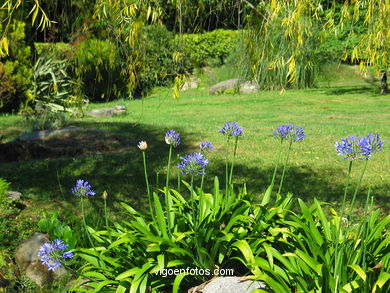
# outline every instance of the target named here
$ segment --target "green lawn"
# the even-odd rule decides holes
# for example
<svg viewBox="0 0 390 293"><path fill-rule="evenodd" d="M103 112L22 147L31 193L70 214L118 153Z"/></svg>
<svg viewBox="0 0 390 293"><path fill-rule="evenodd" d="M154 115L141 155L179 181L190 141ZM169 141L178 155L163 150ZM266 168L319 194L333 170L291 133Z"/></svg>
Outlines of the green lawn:
<svg viewBox="0 0 390 293"><path fill-rule="evenodd" d="M261 92L257 94L209 96L207 86L186 92L177 100L172 100L170 90L158 89L148 97L141 100L121 100L106 104L91 104L88 108L97 108L123 104L128 108L128 114L111 118L83 118L70 121L71 125L86 128L96 128L122 134L131 139L133 146L140 140L146 140L150 147L148 151L150 174L161 173L159 180L163 182L168 148L164 142L165 131L173 128L181 133L183 143L174 153L179 154L197 150L199 143L204 140L212 141L217 149L209 155L210 165L207 171L206 189L216 174L223 182L224 174L225 139L218 131L225 121L235 121L244 127L244 134L239 143L234 182L240 185L247 183L248 190L260 195L267 188L272 176L278 144L273 137L273 130L281 124L294 123L304 128L308 137L302 142L294 144L282 192L290 192L309 201L316 197L322 200L339 203L341 199L348 163L335 154L334 143L344 136L374 132L380 133L383 140L390 142L390 109L389 96L378 95L376 88L366 84L324 87L317 89ZM87 155L74 158L63 158L7 163L0 163L0 175L12 183L12 189L20 191L36 202L43 202L48 199L67 200L71 198L70 189L78 178L86 178L98 192L109 191L111 199L128 201L138 206L145 207L146 201L141 155L136 147L124 152ZM385 143L383 152L373 155L363 180L362 190L358 196L359 203L364 198L369 187L378 205L386 208L390 193L390 143ZM0 138L6 141L27 131L23 118L14 116L2 116L0 120ZM353 168L353 184L357 181L363 162L359 160ZM156 175L150 178L155 186Z"/></svg>

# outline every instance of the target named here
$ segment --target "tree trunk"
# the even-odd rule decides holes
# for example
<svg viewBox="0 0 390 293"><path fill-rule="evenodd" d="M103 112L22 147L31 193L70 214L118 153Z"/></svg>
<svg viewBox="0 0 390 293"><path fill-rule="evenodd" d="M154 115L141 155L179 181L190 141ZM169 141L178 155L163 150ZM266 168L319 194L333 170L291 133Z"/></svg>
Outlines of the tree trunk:
<svg viewBox="0 0 390 293"><path fill-rule="evenodd" d="M387 79L387 74L385 70L383 72L382 70L381 81L381 94L386 94L388 90Z"/></svg>

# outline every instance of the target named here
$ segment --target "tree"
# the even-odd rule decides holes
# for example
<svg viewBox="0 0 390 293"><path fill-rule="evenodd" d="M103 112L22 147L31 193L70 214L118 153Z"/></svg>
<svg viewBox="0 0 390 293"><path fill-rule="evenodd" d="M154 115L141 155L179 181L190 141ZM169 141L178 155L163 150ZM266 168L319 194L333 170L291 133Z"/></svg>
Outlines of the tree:
<svg viewBox="0 0 390 293"><path fill-rule="evenodd" d="M349 21L352 25L349 37L356 36L352 26L362 20L366 32L360 35L360 40L344 57L359 62L361 71L368 66L372 66L376 69L382 71L382 92L386 92L386 71L389 66L388 55L390 48L390 0L362 0L344 1L339 12L340 17L335 17L339 6L336 0L330 3L326 1L329 9L324 11L324 1L316 0L286 0L250 1L242 0L246 5L250 7L252 11L247 17L248 21L247 25L249 36L247 46L249 54L249 67L253 76L259 80L259 74L267 74L267 71L277 71L279 80L277 85L283 88L286 83L298 83L302 76L309 73L313 65L313 61L307 48L315 43L320 41L324 38L326 33L339 33ZM320 28L319 33L315 33L315 26ZM275 27L279 34L275 36Z"/></svg>
<svg viewBox="0 0 390 293"><path fill-rule="evenodd" d="M188 19L198 20L192 22L194 26L207 22L208 14L213 11L224 11L230 7L237 11L237 26L244 22L248 32L247 45L249 56L247 69L260 82L259 73L263 72L267 77L272 71L276 72L276 85L283 88L289 85L294 84L300 87L309 86L313 77L312 71L315 64L315 59L310 49L314 47L325 38L327 33L339 33L349 21L352 29L348 34L351 38L356 35L353 29L354 25L361 21L366 29L364 33L359 35L360 40L344 56L360 64L360 69L364 70L369 65L382 72L382 92L387 91L387 77L386 72L389 65L388 57L390 37L390 0L328 0L270 0L266 1L254 0L198 0L199 10L186 0L114 0L96 0L95 7L95 17L102 18L110 17L106 9L119 12L117 19L123 25L129 25L131 30L124 30L127 36L125 39L134 43L139 37L139 24L148 23L154 18L172 23L174 18L179 24L179 31L183 32L183 27L187 30L192 23ZM7 18L2 21L4 27L0 41L0 54L4 55L8 53L7 29L15 11L20 7L24 0L6 0L0 9L7 11ZM34 4L30 12L30 16L33 24L39 17L39 28L43 29L51 24L38 0L34 0ZM186 17L185 13L189 13L190 17ZM229 16L232 20L236 17ZM129 73L134 69L129 68Z"/></svg>

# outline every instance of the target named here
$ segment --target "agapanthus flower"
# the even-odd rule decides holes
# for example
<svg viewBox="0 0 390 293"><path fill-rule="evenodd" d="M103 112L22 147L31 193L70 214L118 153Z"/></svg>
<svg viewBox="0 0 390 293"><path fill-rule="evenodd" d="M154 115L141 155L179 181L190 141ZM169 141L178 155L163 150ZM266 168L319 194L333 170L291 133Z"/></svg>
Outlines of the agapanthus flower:
<svg viewBox="0 0 390 293"><path fill-rule="evenodd" d="M202 142L201 142L200 146L200 150L202 154L207 154L209 152L213 151L214 147L212 143L208 141L204 141Z"/></svg>
<svg viewBox="0 0 390 293"><path fill-rule="evenodd" d="M380 135L377 133L372 134L370 133L360 139L360 152L362 156L362 158L370 159L372 153L381 151L384 143L385 142L380 140Z"/></svg>
<svg viewBox="0 0 390 293"><path fill-rule="evenodd" d="M181 142L180 135L180 134L176 132L176 131L172 129L172 130L167 131L165 135L165 142L169 145L173 145L173 147L177 147L180 143Z"/></svg>
<svg viewBox="0 0 390 293"><path fill-rule="evenodd" d="M283 125L279 126L275 131L274 129L274 136L276 139L280 139L281 141L286 140L291 141L289 142L299 141L303 140L306 136L306 135L302 127L299 127L293 124L286 124L288 125Z"/></svg>
<svg viewBox="0 0 390 293"><path fill-rule="evenodd" d="M181 169L181 173L184 175L195 175L193 176L201 175L205 174L205 168L208 164L208 161L204 155L200 153L195 152L195 153L188 154L183 157L180 157L181 161L177 166L177 168Z"/></svg>
<svg viewBox="0 0 390 293"><path fill-rule="evenodd" d="M148 145L147 145L146 141L140 141L137 146L138 146L139 149L143 151L147 149Z"/></svg>
<svg viewBox="0 0 390 293"><path fill-rule="evenodd" d="M92 196L96 194L91 188L90 184L88 182L81 179L78 179L76 183L76 186L72 189L72 193L76 196Z"/></svg>
<svg viewBox="0 0 390 293"><path fill-rule="evenodd" d="M40 257L42 263L48 267L48 270L55 272L58 268L62 268L61 260L62 262L66 259L73 259L73 251L65 251L68 246L62 240L56 239L52 242L43 244L40 248L37 255Z"/></svg>
<svg viewBox="0 0 390 293"><path fill-rule="evenodd" d="M360 139L358 135L354 135L356 136L349 136L345 138L341 138L341 142L336 142L335 146L336 150L338 153L338 155L343 156L343 159L346 159L353 160L359 157L360 147Z"/></svg>
<svg viewBox="0 0 390 293"><path fill-rule="evenodd" d="M223 126L218 132L228 136L239 136L243 134L243 128L239 126L236 122L225 122Z"/></svg>
<svg viewBox="0 0 390 293"><path fill-rule="evenodd" d="M383 146L384 142L380 140L380 137L378 133L372 134L370 133L365 136L361 137L357 135L353 136L349 136L346 138L342 138L340 142L336 142L335 147L339 155L343 156L343 159L347 159L352 160L357 159L370 159L372 153L381 151Z"/></svg>

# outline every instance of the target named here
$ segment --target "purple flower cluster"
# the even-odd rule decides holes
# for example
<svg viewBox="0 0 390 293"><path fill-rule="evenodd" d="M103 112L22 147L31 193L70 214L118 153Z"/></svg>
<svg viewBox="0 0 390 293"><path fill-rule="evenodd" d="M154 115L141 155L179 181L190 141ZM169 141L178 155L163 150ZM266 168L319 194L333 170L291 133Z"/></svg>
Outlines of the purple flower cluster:
<svg viewBox="0 0 390 293"><path fill-rule="evenodd" d="M76 196L80 196L78 197L85 196L92 196L96 194L91 188L90 184L88 182L81 179L78 179L74 188L72 188L72 193Z"/></svg>
<svg viewBox="0 0 390 293"><path fill-rule="evenodd" d="M184 175L188 174L189 175L196 175L194 176L206 174L205 173L205 168L208 164L208 161L204 155L200 153L195 152L195 153L188 154L183 157L180 157L181 161L177 166L177 168L181 169L181 173Z"/></svg>
<svg viewBox="0 0 390 293"><path fill-rule="evenodd" d="M181 142L180 135L180 134L176 132L176 131L172 129L172 130L167 131L165 135L165 141L168 145L172 145L176 148L180 143Z"/></svg>
<svg viewBox="0 0 390 293"><path fill-rule="evenodd" d="M293 124L289 124L287 125L283 125L279 126L275 131L274 129L274 136L276 139L280 139L281 141L286 140L290 141L290 142L303 140L306 136L306 135L302 127L299 127Z"/></svg>
<svg viewBox="0 0 390 293"><path fill-rule="evenodd" d="M361 159L370 159L372 154L372 153L381 151L384 143L385 142L380 140L380 135L376 133L372 134L370 133L365 136L361 137L357 135L353 136L349 136L345 138L342 138L340 142L336 142L335 147L338 155L343 156L343 159L355 160L356 158Z"/></svg>
<svg viewBox="0 0 390 293"><path fill-rule="evenodd" d="M225 122L224 125L218 132L228 136L239 136L243 134L243 128L239 126L236 122Z"/></svg>
<svg viewBox="0 0 390 293"><path fill-rule="evenodd" d="M200 146L200 150L202 154L208 154L206 153L210 152L214 150L214 147L212 143L208 141L205 141L201 142Z"/></svg>
<svg viewBox="0 0 390 293"><path fill-rule="evenodd" d="M55 272L58 268L62 268L61 260L69 259L73 259L73 251L64 251L68 246L62 240L56 239L51 243L46 243L41 246L37 255L41 258L42 263L48 267L48 270Z"/></svg>

